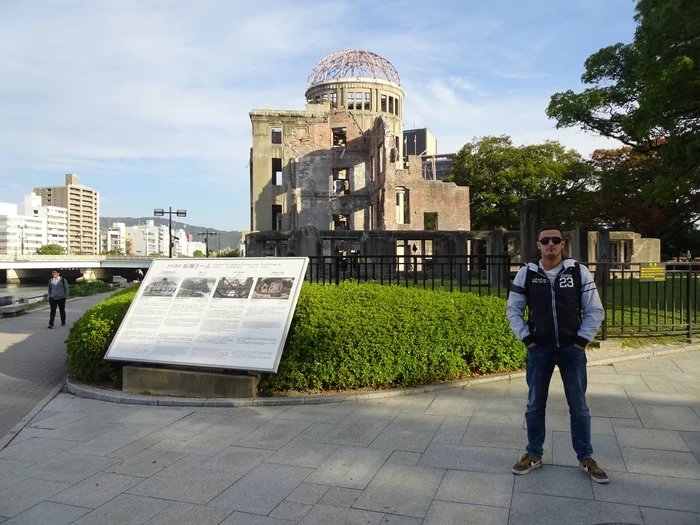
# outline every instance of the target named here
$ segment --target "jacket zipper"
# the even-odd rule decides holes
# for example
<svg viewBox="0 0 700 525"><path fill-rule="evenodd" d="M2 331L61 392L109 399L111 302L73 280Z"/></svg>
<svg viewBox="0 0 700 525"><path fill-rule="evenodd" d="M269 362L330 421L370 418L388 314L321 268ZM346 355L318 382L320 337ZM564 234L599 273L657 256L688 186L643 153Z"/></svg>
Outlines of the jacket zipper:
<svg viewBox="0 0 700 525"><path fill-rule="evenodd" d="M560 348L558 333L558 320L556 310L556 304L555 287L553 283L549 279L549 278L542 268L538 268L538 273L542 274L544 271L544 277L550 282L550 286L552 301L552 310L554 326L555 338L556 347ZM555 278L555 282L558 277L566 270L563 266L562 268Z"/></svg>

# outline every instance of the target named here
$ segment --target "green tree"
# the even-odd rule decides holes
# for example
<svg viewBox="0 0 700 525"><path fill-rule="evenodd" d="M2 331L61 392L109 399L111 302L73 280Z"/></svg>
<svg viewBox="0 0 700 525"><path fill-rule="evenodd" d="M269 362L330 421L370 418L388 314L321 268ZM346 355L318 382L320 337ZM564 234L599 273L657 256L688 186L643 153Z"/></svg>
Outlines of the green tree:
<svg viewBox="0 0 700 525"><path fill-rule="evenodd" d="M42 246L37 250L37 254L44 255L61 255L65 254L65 249L59 245L55 244L48 244Z"/></svg>
<svg viewBox="0 0 700 525"><path fill-rule="evenodd" d="M693 238L692 232L700 219L700 34L700 3L696 0L637 0L635 20L637 25L633 42L616 44L599 50L586 60L582 81L589 86L578 94L571 90L553 95L547 110L548 116L556 120L558 128L576 127L618 140L630 148L629 154L648 156L644 163L624 161L608 174L618 193L610 192L611 204L616 204L620 198L637 201L642 207L664 216L667 226L658 236L662 238L662 249L667 255L681 248L682 239Z"/></svg>
<svg viewBox="0 0 700 525"><path fill-rule="evenodd" d="M549 141L542 144L522 146L514 146L509 136L486 136L466 144L457 154L447 179L459 185L469 186L471 199L471 225L474 230L491 230L503 227L509 230L519 230L520 203L523 199L538 198L542 199L543 221L560 223L565 228L573 227L575 223L588 221L588 215L581 215L594 184L594 170L576 151L567 149L558 142Z"/></svg>
<svg viewBox="0 0 700 525"><path fill-rule="evenodd" d="M203 251L201 250L195 250L193 253L193 257L202 257L205 255Z"/></svg>
<svg viewBox="0 0 700 525"><path fill-rule="evenodd" d="M220 257L241 257L241 253L239 248L234 248L236 249L227 249L221 252L219 256Z"/></svg>

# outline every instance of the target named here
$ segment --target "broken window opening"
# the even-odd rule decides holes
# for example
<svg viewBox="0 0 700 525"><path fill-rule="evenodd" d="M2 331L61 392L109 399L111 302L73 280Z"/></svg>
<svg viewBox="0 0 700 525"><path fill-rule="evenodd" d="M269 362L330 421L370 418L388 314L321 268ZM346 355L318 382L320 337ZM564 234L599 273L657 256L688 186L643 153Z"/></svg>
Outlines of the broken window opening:
<svg viewBox="0 0 700 525"><path fill-rule="evenodd" d="M389 113L393 114L394 112L394 97L389 97Z"/></svg>
<svg viewBox="0 0 700 525"><path fill-rule="evenodd" d="M398 117L399 115L399 99L397 98L395 102L395 113Z"/></svg>
<svg viewBox="0 0 700 525"><path fill-rule="evenodd" d="M424 212L424 230L429 231L438 231L438 212Z"/></svg>
<svg viewBox="0 0 700 525"><path fill-rule="evenodd" d="M271 143L274 144L282 144L282 128L280 127L274 127L272 128L271 129Z"/></svg>
<svg viewBox="0 0 700 525"><path fill-rule="evenodd" d="M397 187L396 192L396 224L410 224L409 190L402 187Z"/></svg>
<svg viewBox="0 0 700 525"><path fill-rule="evenodd" d="M282 205L272 205L272 230L282 230Z"/></svg>
<svg viewBox="0 0 700 525"><path fill-rule="evenodd" d="M336 109L337 107L337 94L338 93L334 92L330 94L330 105L331 109Z"/></svg>
<svg viewBox="0 0 700 525"><path fill-rule="evenodd" d="M370 181L374 181L376 177L376 175L375 156L371 156L370 159Z"/></svg>
<svg viewBox="0 0 700 525"><path fill-rule="evenodd" d="M347 109L352 110L356 109L355 108L355 93L353 92L348 92Z"/></svg>
<svg viewBox="0 0 700 525"><path fill-rule="evenodd" d="M282 185L282 174L283 176L282 167L282 158L272 158L272 186L278 186Z"/></svg>
<svg viewBox="0 0 700 525"><path fill-rule="evenodd" d="M371 93L364 93L364 110L368 111L371 110Z"/></svg>
<svg viewBox="0 0 700 525"><path fill-rule="evenodd" d="M380 144L377 148L376 163L375 169L377 176L381 175L382 173L382 165L381 158L382 154L383 144Z"/></svg>
<svg viewBox="0 0 700 525"><path fill-rule="evenodd" d="M349 216L344 214L334 214L333 217L333 230L349 230Z"/></svg>
<svg viewBox="0 0 700 525"><path fill-rule="evenodd" d="M322 95L322 100L324 103L328 101L328 95L327 93Z"/></svg>
<svg viewBox="0 0 700 525"><path fill-rule="evenodd" d="M375 216L374 218L375 210L375 206L372 202L369 207L368 214L368 228L369 230L373 230L375 226Z"/></svg>
<svg viewBox="0 0 700 525"><path fill-rule="evenodd" d="M344 128L332 128L333 138L333 146L344 147L347 142L347 128L343 127Z"/></svg>
<svg viewBox="0 0 700 525"><path fill-rule="evenodd" d="M347 168L334 168L332 171L332 180L331 184L332 188L332 193L335 195L342 195L350 193L350 184Z"/></svg>
<svg viewBox="0 0 700 525"><path fill-rule="evenodd" d="M381 97L381 104L380 106L381 112L387 112L387 95L382 94Z"/></svg>

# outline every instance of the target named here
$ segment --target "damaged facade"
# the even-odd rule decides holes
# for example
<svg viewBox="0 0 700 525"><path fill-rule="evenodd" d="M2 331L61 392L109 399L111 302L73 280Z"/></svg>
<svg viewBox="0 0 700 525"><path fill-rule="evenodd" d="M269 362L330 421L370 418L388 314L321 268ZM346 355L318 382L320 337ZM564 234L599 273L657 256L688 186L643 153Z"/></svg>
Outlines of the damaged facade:
<svg viewBox="0 0 700 525"><path fill-rule="evenodd" d="M403 93L397 72L390 63L374 54L362 51L344 51L328 56L319 63L310 75L304 111L262 109L250 111L253 135L250 162L251 231L297 230L306 227L323 230L422 230L461 231L470 230L469 189L426 177L421 157L406 154L403 133Z"/></svg>

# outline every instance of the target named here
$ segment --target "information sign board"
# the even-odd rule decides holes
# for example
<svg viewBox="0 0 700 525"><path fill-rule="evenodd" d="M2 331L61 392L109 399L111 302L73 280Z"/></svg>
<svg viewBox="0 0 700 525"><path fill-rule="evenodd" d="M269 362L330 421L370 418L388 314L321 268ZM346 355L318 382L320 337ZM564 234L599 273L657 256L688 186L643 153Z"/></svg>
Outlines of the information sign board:
<svg viewBox="0 0 700 525"><path fill-rule="evenodd" d="M105 356L109 360L145 362L270 372L276 372L308 264L306 257L260 258L155 259L143 281Z"/></svg>
<svg viewBox="0 0 700 525"><path fill-rule="evenodd" d="M666 279L666 267L665 263L643 263L640 267L640 281L647 282L664 282Z"/></svg>

